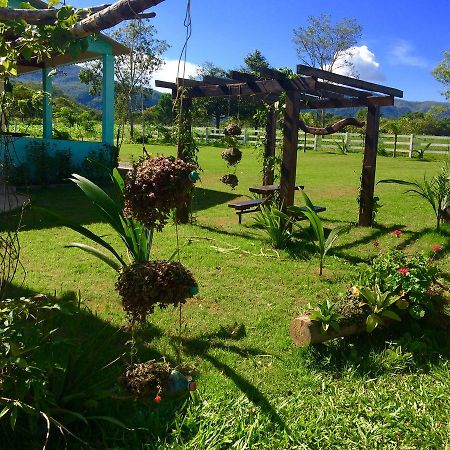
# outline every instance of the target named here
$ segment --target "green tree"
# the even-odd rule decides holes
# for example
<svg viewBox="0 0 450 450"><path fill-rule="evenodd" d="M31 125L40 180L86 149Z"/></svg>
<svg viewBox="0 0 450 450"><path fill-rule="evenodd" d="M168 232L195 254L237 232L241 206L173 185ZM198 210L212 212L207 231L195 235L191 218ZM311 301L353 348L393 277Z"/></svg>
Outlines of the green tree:
<svg viewBox="0 0 450 450"><path fill-rule="evenodd" d="M445 50L444 55L444 59L432 72L433 76L435 77L437 81L441 82L446 88L442 93L447 99L450 99L450 52Z"/></svg>
<svg viewBox="0 0 450 450"><path fill-rule="evenodd" d="M197 108L202 108L205 112L208 119L213 120L216 128L220 128L220 123L222 119L233 113L231 108L232 104L231 99L223 97L208 97L206 98L200 98L196 99L195 106ZM206 62L198 71L198 75L201 76L228 77L228 74L226 70L217 66L210 62Z"/></svg>
<svg viewBox="0 0 450 450"><path fill-rule="evenodd" d="M345 66L352 73L356 75L354 66L350 59L352 52L351 48L356 45L362 33L362 26L357 23L355 19L351 18L344 18L338 22L332 23L331 18L329 14L322 14L318 16L309 16L306 27L299 27L294 29L294 42L297 46L297 53L300 60L303 64L325 70L334 71Z"/></svg>
<svg viewBox="0 0 450 450"><path fill-rule="evenodd" d="M167 42L156 38L156 28L144 20L134 20L119 27L110 33L109 36L129 48L130 52L116 57L115 69L116 89L116 110L122 133L124 123L128 121L130 128L130 138L134 137L134 120L133 111L137 109L143 90L148 91L148 86L155 71L163 65L162 55L168 48ZM80 72L80 80L90 86L90 94L99 95L101 91L102 75L102 65L100 61L94 61L85 69Z"/></svg>
<svg viewBox="0 0 450 450"><path fill-rule="evenodd" d="M269 62L267 58L263 55L259 49L255 49L252 53L247 54L244 59L244 67L241 69L245 72L252 73L259 76L261 69L265 68L269 68Z"/></svg>
<svg viewBox="0 0 450 450"><path fill-rule="evenodd" d="M168 125L173 124L174 118L173 104L172 95L168 93L165 93L160 96L158 103L154 108L155 119L159 124Z"/></svg>

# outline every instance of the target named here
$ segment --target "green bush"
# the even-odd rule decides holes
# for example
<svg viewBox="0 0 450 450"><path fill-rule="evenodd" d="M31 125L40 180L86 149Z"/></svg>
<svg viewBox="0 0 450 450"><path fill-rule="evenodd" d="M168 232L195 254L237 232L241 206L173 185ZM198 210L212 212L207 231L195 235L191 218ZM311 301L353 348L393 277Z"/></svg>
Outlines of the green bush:
<svg viewBox="0 0 450 450"><path fill-rule="evenodd" d="M389 292L398 296L401 301L398 305L403 309L408 310L411 316L415 318L420 318L424 316L426 312L432 310L431 288L437 274L437 270L431 263L430 259L421 253L409 256L400 250L392 250L374 259L372 264L362 273L360 284L363 286L372 287L378 285L382 292Z"/></svg>

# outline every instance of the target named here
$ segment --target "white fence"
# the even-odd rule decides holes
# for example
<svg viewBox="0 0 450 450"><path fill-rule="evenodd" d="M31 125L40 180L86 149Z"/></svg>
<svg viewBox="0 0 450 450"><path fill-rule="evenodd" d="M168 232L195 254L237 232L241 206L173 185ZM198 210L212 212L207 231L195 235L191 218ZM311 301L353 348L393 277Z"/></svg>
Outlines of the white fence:
<svg viewBox="0 0 450 450"><path fill-rule="evenodd" d="M378 146L379 152L394 153L394 148L396 154L404 154L411 158L417 155L429 154L446 155L450 160L450 136L406 135L397 135L380 133ZM299 149L310 150L320 150L324 149L333 150L344 152L356 152L363 151L364 145L364 135L357 133L338 133L326 136L315 136L299 132ZM211 128L194 128L195 137L198 141L206 143L220 140L224 138L223 130ZM243 129L241 135L237 137L240 142L244 144L256 144L259 140L264 138L264 130ZM277 133L277 141L281 141L282 138L280 130Z"/></svg>

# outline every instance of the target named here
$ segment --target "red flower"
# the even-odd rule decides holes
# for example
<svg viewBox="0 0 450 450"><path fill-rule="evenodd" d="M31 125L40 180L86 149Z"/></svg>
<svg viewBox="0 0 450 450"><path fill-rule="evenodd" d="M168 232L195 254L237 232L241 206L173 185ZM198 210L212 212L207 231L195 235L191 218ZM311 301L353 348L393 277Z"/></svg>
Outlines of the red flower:
<svg viewBox="0 0 450 450"><path fill-rule="evenodd" d="M161 402L161 398L159 394L157 394L154 399L154 402L158 404Z"/></svg>
<svg viewBox="0 0 450 450"><path fill-rule="evenodd" d="M409 274L410 270L410 269L406 267L402 267L398 269L397 268L398 273L399 273L404 276Z"/></svg>
<svg viewBox="0 0 450 450"><path fill-rule="evenodd" d="M431 297L435 295L435 293L433 289L431 288L430 288L424 293L428 296Z"/></svg>
<svg viewBox="0 0 450 450"><path fill-rule="evenodd" d="M434 244L433 246L432 244L432 249L434 252L438 252L442 251L443 247L442 246L438 244Z"/></svg>
<svg viewBox="0 0 450 450"><path fill-rule="evenodd" d="M402 234L403 233L402 230L397 229L391 232L393 233L390 233L397 237L400 237Z"/></svg>

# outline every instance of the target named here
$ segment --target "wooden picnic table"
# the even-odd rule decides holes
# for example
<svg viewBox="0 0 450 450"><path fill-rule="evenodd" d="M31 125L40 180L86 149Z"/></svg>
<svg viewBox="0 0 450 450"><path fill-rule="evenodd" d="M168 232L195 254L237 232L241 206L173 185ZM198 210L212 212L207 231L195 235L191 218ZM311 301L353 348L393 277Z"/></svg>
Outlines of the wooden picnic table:
<svg viewBox="0 0 450 450"><path fill-rule="evenodd" d="M265 194L270 194L274 192L279 191L281 185L277 184L271 184L273 185L268 185L254 186L249 188L249 191L255 193L264 195ZM304 189L304 185L297 185L296 184L295 189L296 190Z"/></svg>

